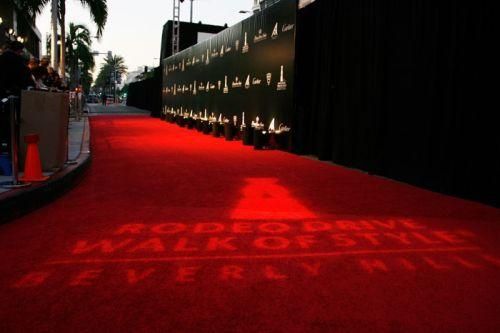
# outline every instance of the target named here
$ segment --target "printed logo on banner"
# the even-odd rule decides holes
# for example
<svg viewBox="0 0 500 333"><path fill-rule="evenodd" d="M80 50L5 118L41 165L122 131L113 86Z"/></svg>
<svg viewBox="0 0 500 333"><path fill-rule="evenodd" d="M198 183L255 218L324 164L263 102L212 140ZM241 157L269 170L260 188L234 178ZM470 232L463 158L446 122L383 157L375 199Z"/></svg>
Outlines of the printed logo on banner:
<svg viewBox="0 0 500 333"><path fill-rule="evenodd" d="M215 58L219 56L219 54L217 50L215 48L212 52L211 56L213 57L211 58Z"/></svg>
<svg viewBox="0 0 500 333"><path fill-rule="evenodd" d="M233 80L232 85L233 88L238 88L242 86L242 83L236 75L234 82Z"/></svg>
<svg viewBox="0 0 500 333"><path fill-rule="evenodd" d="M277 84L277 89L278 91L282 91L287 89L287 84L285 80L284 79L284 67L282 64L280 71L280 80Z"/></svg>
<svg viewBox="0 0 500 333"><path fill-rule="evenodd" d="M249 89L250 87L250 75L247 75L247 77L245 83L245 89Z"/></svg>
<svg viewBox="0 0 500 333"><path fill-rule="evenodd" d="M227 76L225 76L225 80L223 92L225 94L229 93L228 92Z"/></svg>
<svg viewBox="0 0 500 333"><path fill-rule="evenodd" d="M207 48L206 53L206 62L205 62L207 66L210 62L209 48L208 50Z"/></svg>
<svg viewBox="0 0 500 333"><path fill-rule="evenodd" d="M238 51L239 51L240 40L236 40L235 43L235 50Z"/></svg>
<svg viewBox="0 0 500 333"><path fill-rule="evenodd" d="M257 43L263 41L267 39L267 33L263 32L262 29L259 29L258 32L258 34L254 36L254 40L253 38L254 43Z"/></svg>
<svg viewBox="0 0 500 333"><path fill-rule="evenodd" d="M177 94L177 88L176 84L174 84L173 89L173 95L176 96Z"/></svg>
<svg viewBox="0 0 500 333"><path fill-rule="evenodd" d="M247 53L249 51L249 47L247 39L247 32L245 32L244 37L244 44L242 48L242 53Z"/></svg>
<svg viewBox="0 0 500 333"><path fill-rule="evenodd" d="M261 85L261 82L262 80L256 77L254 77L252 81L252 85Z"/></svg>
<svg viewBox="0 0 500 333"><path fill-rule="evenodd" d="M220 52L220 56L223 57L224 55L224 45L222 45L221 48Z"/></svg>
<svg viewBox="0 0 500 333"><path fill-rule="evenodd" d="M267 85L270 86L271 84L272 77L272 73L267 73L266 76Z"/></svg>
<svg viewBox="0 0 500 333"><path fill-rule="evenodd" d="M218 90L221 90L221 84L222 84L221 80L218 80ZM226 78L227 80L227 75Z"/></svg>
<svg viewBox="0 0 500 333"><path fill-rule="evenodd" d="M210 83L208 80L205 88L206 92L209 92L211 87L210 84Z"/></svg>
<svg viewBox="0 0 500 333"><path fill-rule="evenodd" d="M195 79L193 86L193 95L196 95L197 93L197 82Z"/></svg>
<svg viewBox="0 0 500 333"><path fill-rule="evenodd" d="M278 37L278 23L277 21L273 29L271 37L273 39L277 39Z"/></svg>
<svg viewBox="0 0 500 333"><path fill-rule="evenodd" d="M201 81L198 87L198 91L205 91L205 87L203 83Z"/></svg>
<svg viewBox="0 0 500 333"><path fill-rule="evenodd" d="M285 32L290 31L294 29L295 24L283 24L282 28L282 32Z"/></svg>

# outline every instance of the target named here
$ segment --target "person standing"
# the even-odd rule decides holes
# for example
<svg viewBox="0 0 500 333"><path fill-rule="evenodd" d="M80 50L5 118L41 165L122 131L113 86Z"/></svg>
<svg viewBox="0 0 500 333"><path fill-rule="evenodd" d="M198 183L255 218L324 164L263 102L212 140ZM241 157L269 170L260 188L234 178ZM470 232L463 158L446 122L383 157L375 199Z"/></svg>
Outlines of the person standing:
<svg viewBox="0 0 500 333"><path fill-rule="evenodd" d="M11 95L20 97L21 91L31 87L36 87L31 72L22 56L24 49L23 44L17 41L9 41L0 57L0 99L2 102L0 108L0 153L10 152L10 116L9 103L4 103L7 97ZM18 113L20 109L18 101L17 106Z"/></svg>
<svg viewBox="0 0 500 333"><path fill-rule="evenodd" d="M22 56L24 49L23 44L17 41L9 41L3 52L0 56L0 73L2 74L0 77L0 99L11 95L20 96L22 90L26 89L29 87L35 87L36 85L32 77L31 73Z"/></svg>

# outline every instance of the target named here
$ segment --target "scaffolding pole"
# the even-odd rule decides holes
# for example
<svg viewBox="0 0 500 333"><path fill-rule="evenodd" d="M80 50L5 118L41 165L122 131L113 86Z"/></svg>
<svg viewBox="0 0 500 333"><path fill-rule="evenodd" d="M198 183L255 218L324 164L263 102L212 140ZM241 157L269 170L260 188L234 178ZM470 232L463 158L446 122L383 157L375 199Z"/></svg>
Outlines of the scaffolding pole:
<svg viewBox="0 0 500 333"><path fill-rule="evenodd" d="M179 52L180 32L180 0L173 0L173 10L172 31L172 55L173 55Z"/></svg>

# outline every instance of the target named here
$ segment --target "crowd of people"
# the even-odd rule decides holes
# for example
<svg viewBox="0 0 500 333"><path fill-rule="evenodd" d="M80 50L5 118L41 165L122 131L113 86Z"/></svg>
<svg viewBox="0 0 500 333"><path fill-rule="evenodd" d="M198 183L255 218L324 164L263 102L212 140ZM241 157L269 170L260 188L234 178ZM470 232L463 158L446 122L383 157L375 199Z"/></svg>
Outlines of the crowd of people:
<svg viewBox="0 0 500 333"><path fill-rule="evenodd" d="M10 106L7 97L12 96L20 97L22 90L36 89L37 90L55 91L66 90L64 82L53 68L49 66L49 61L48 57L44 57L40 60L33 57L30 58L26 56L24 45L18 41L8 41L0 52L0 155L7 154L10 149ZM20 99L16 100L18 116L20 111ZM0 167L0 174L5 173Z"/></svg>
<svg viewBox="0 0 500 333"><path fill-rule="evenodd" d="M40 60L36 58L31 58L28 65L32 74L38 89L43 89L54 88L59 89L63 88L62 81L58 74L53 68L49 66L49 57L45 56Z"/></svg>
<svg viewBox="0 0 500 333"><path fill-rule="evenodd" d="M0 87L0 98L12 95L19 96L22 90L30 89L53 90L67 90L59 75L53 68L49 66L49 59L45 56L40 60L36 58L32 57L28 60L24 55L24 45L17 41L8 41L0 55Z"/></svg>

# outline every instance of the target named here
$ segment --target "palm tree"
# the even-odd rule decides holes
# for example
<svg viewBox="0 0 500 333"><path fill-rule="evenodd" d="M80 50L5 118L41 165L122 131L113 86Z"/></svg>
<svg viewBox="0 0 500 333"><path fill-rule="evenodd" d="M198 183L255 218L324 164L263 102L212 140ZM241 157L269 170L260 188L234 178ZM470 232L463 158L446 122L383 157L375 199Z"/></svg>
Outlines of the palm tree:
<svg viewBox="0 0 500 333"><path fill-rule="evenodd" d="M107 0L80 0L82 5L89 8L92 19L97 26L97 37L101 37L107 18ZM59 22L61 29L61 36L65 36L65 15L66 11L65 0L52 0L52 43L52 49L51 54L55 54L55 48L57 44L57 23ZM60 68L61 76L64 80L65 74L65 57L66 43L65 38L61 38L61 51ZM45 4L50 0L22 0L25 1L39 1ZM57 67L55 59L53 57L52 66Z"/></svg>
<svg viewBox="0 0 500 333"><path fill-rule="evenodd" d="M107 66L108 66L108 68L116 73L116 77L120 77L126 73L128 69L126 65L123 57L119 55L115 55L110 57L108 56L105 60L105 62L101 68Z"/></svg>
<svg viewBox="0 0 500 333"><path fill-rule="evenodd" d="M92 19L97 26L97 38L101 37L105 24L107 20L107 0L80 0L81 4L85 7L89 7L90 13ZM60 6L60 14L61 36L65 36L65 0L59 0ZM61 77L65 77L65 47L64 38L62 38L61 43Z"/></svg>
<svg viewBox="0 0 500 333"><path fill-rule="evenodd" d="M67 48L66 57L68 61L68 68L70 73L71 83L71 87L76 87L81 79L85 79L83 81L85 84L91 76L89 72L93 70L95 65L94 58L91 51L91 47L92 41L89 29L84 25L69 23L69 31L66 37L66 42ZM80 63L81 65L81 76L79 75L80 71ZM89 87L84 87L87 92Z"/></svg>
<svg viewBox="0 0 500 333"><path fill-rule="evenodd" d="M54 69L57 69L56 49L57 45L57 24L59 23L61 27L61 36L65 36L65 13L66 11L65 0L8 0L19 5L20 8L34 18L38 15L49 2L51 2L52 13L51 26L51 64ZM107 0L80 0L82 6L89 8L92 19L97 26L97 37L101 37L107 20ZM65 53L66 47L65 38L61 38L60 52L61 56L61 76L64 80L65 74Z"/></svg>
<svg viewBox="0 0 500 333"><path fill-rule="evenodd" d="M109 91L114 87L114 80L122 77L126 73L128 69L122 56L117 55L113 56L108 56L105 61L101 66L98 76L95 82L95 86L101 88L103 93L107 86Z"/></svg>
<svg viewBox="0 0 500 333"><path fill-rule="evenodd" d="M26 13L30 17L35 19L36 15L40 14L45 6L48 2L50 0L10 0L11 3L17 4L22 11L22 12Z"/></svg>

